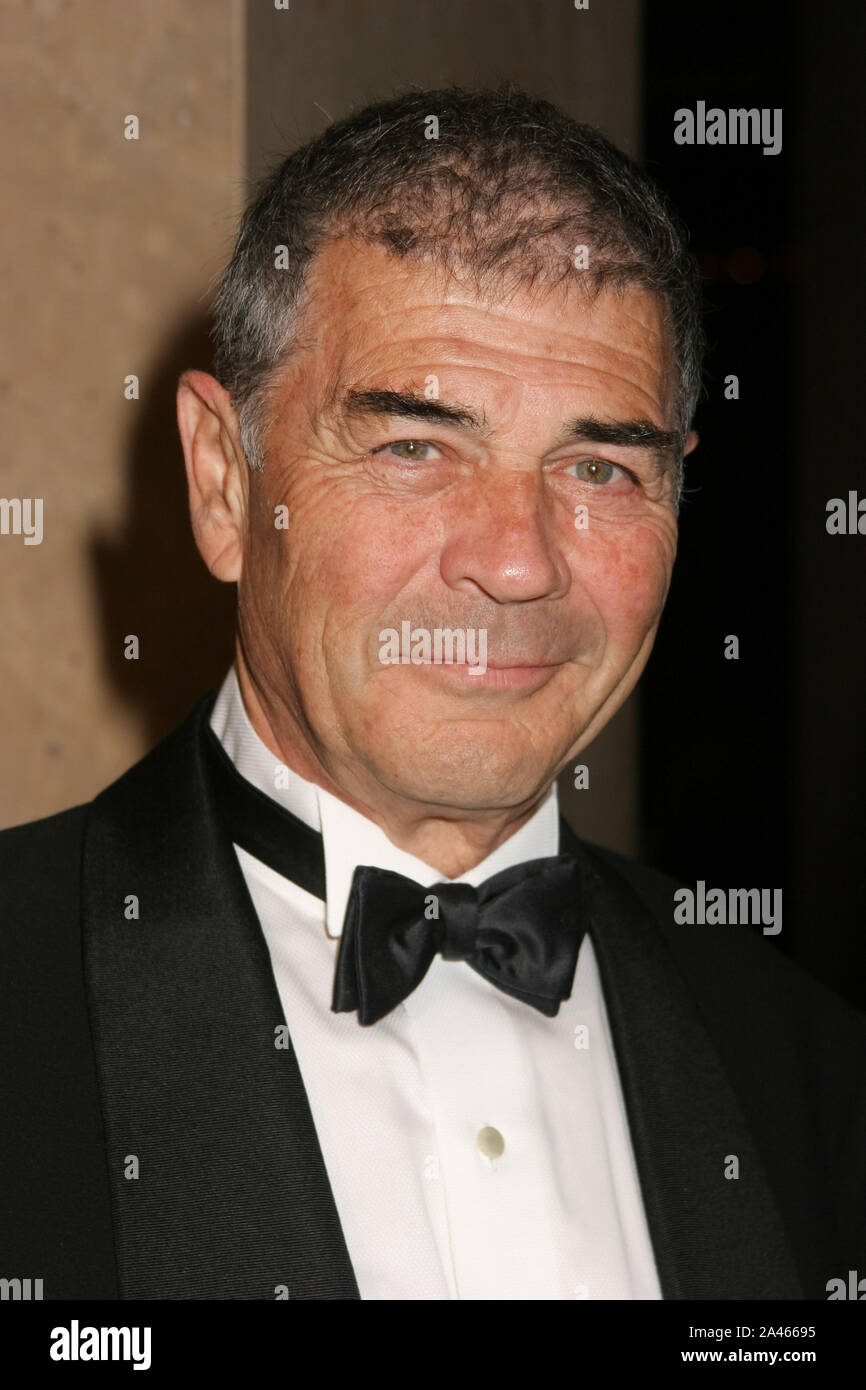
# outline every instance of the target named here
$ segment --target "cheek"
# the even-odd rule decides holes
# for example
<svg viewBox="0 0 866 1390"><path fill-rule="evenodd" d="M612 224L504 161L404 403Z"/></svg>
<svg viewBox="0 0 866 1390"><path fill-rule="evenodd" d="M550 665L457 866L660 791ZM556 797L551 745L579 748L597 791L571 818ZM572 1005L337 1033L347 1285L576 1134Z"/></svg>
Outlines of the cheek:
<svg viewBox="0 0 866 1390"><path fill-rule="evenodd" d="M435 553L438 528L431 510L420 501L411 507L382 504L382 499L361 495L358 490L335 486L324 490L295 509L295 527L281 536L284 563L291 568L290 590L297 594L296 611L307 616L330 614L327 625L345 628L375 620L400 594Z"/></svg>
<svg viewBox="0 0 866 1390"><path fill-rule="evenodd" d="M672 529L665 526L637 526L594 537L591 548L587 546L584 560L578 552L576 570L581 582L591 595L603 619L608 635L631 639L641 636L657 621L666 597L675 551L675 539Z"/></svg>

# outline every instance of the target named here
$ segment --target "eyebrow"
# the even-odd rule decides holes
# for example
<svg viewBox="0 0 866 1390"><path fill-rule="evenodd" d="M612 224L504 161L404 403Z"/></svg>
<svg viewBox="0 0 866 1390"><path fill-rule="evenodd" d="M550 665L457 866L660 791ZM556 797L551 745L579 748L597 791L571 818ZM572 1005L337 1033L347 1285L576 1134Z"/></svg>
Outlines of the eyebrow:
<svg viewBox="0 0 866 1390"><path fill-rule="evenodd" d="M386 390L347 390L342 399L343 410L350 416L395 416L454 425L480 433L487 431L486 419L467 406L450 403L409 392ZM642 449L651 454L658 465L663 465L666 455L673 455L679 443L677 432L666 430L645 418L604 421L592 415L573 418L560 433L557 444L585 441L598 444Z"/></svg>
<svg viewBox="0 0 866 1390"><path fill-rule="evenodd" d="M387 390L348 390L342 398L343 411L350 416L376 415L380 416L393 415L437 423L450 424L480 432L486 429L486 421L469 407L452 404L413 393Z"/></svg>
<svg viewBox="0 0 866 1390"><path fill-rule="evenodd" d="M642 449L652 454L658 464L663 464L666 456L673 456L679 445L679 435L674 431L665 430L647 419L641 418L626 420L604 421L590 415L576 418L568 423L559 436L559 442L586 441L598 444Z"/></svg>

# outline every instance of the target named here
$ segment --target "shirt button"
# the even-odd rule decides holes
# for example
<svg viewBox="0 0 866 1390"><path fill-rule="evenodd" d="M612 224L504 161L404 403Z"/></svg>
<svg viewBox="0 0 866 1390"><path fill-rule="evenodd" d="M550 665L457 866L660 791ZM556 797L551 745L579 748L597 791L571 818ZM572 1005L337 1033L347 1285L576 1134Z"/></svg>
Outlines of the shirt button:
<svg viewBox="0 0 866 1390"><path fill-rule="evenodd" d="M505 1146L503 1137L497 1129L491 1126L486 1126L478 1132L476 1140L477 1146L481 1154L485 1157L492 1160L501 1157L504 1152Z"/></svg>

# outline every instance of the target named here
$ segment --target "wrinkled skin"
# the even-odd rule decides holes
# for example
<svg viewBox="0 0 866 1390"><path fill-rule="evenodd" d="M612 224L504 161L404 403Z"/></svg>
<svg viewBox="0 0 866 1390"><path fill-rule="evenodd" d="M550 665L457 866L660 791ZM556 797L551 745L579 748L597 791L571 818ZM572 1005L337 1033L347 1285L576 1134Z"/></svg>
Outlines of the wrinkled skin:
<svg viewBox="0 0 866 1390"><path fill-rule="evenodd" d="M671 349L658 300L643 289L604 290L592 304L573 286L485 299L429 264L399 260L376 247L335 240L318 255L308 276L303 335L276 382L262 474L248 469L229 396L211 376L193 370L181 379L177 406L197 545L214 576L239 585L237 659L245 705L258 734L282 761L380 823L393 841L453 878L481 860L528 819L555 777L599 732L630 693L648 660L670 581L677 540L671 457L637 447L560 440L566 422L590 415L603 421L642 419L671 431L675 399ZM452 664L382 665L379 634L407 620L415 627L487 630L487 671L482 675ZM347 412L341 407L346 390L435 391L440 401L473 411L481 426ZM279 507L289 510L286 530L274 524Z"/></svg>

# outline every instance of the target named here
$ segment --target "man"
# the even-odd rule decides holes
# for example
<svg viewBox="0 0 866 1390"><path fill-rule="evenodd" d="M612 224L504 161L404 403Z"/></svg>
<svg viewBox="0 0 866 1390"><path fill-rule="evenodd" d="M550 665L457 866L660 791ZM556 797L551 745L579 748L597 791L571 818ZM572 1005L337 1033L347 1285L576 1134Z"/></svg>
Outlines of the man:
<svg viewBox="0 0 866 1390"><path fill-rule="evenodd" d="M699 285L679 229L651 181L597 133L522 93L413 93L338 123L275 170L248 210L217 301L217 377L190 370L179 383L178 410L196 544L213 575L238 586L236 667L175 733L91 804L0 836L8 997L4 1002L4 1259L10 1272L44 1278L45 1297L373 1299L824 1299L828 1282L864 1260L863 1018L800 973L748 926L688 926L675 920L677 882L576 839L558 815L555 782L623 703L647 663L672 574L683 460L698 441L690 426L701 380Z"/></svg>

